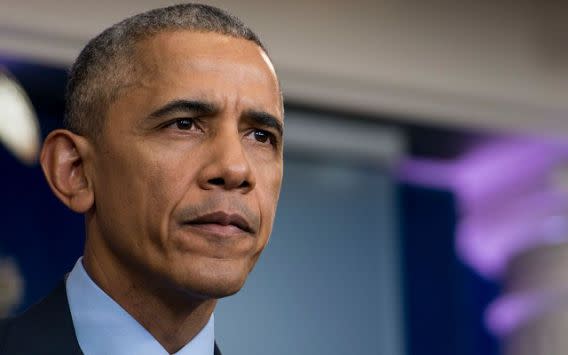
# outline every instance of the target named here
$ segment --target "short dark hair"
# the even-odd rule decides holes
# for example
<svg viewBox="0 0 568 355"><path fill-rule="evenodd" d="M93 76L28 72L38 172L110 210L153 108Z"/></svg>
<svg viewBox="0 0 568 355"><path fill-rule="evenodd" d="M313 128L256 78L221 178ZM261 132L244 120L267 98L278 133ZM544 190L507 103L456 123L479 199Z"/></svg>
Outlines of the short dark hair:
<svg viewBox="0 0 568 355"><path fill-rule="evenodd" d="M64 124L66 128L77 134L94 138L102 132L104 119L112 102L118 97L120 89L128 84L132 77L134 58L136 52L135 47L141 41L162 32L181 30L188 30L198 32L211 32L251 41L266 51L258 36L238 18L218 8L203 4L187 3L151 10L128 18L108 28L87 43L70 70L67 87Z"/></svg>

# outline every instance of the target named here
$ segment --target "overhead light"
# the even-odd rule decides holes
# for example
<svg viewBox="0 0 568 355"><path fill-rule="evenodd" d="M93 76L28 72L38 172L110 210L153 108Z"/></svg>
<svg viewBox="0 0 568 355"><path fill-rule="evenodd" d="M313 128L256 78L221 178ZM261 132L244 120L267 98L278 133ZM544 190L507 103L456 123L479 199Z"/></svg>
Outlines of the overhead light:
<svg viewBox="0 0 568 355"><path fill-rule="evenodd" d="M21 161L26 164L32 164L37 161L40 144L40 132L38 120L30 101L22 87L4 70L0 69L0 142L4 144L7 149Z"/></svg>

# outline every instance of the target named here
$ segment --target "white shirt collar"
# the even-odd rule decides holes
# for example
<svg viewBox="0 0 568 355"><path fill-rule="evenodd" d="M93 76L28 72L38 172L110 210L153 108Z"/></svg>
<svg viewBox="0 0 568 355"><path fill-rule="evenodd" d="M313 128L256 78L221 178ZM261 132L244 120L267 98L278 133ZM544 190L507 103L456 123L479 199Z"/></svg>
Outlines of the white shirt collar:
<svg viewBox="0 0 568 355"><path fill-rule="evenodd" d="M78 342L84 354L89 355L121 355L126 354L149 355L168 355L168 353L154 337L117 303L100 288L94 282L87 273L80 258L67 278L66 287L70 310ZM210 319L203 329L187 344L174 355L214 355L214 315Z"/></svg>

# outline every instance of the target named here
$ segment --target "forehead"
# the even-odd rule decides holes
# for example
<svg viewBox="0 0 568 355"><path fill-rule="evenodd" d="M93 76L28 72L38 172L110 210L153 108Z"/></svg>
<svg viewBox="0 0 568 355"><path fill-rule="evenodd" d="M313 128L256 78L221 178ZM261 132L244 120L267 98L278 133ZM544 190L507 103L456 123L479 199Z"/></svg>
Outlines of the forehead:
<svg viewBox="0 0 568 355"><path fill-rule="evenodd" d="M138 43L138 48L142 50L144 59L146 59L146 64L151 64L153 60L164 59L163 55L177 59L182 59L177 57L191 56L187 59L196 59L210 57L215 57L219 59L229 59L235 62L261 65L266 66L273 71L272 65L266 56L262 48L252 41L245 39L213 32L199 32L187 30L178 30L176 31L163 31L148 37Z"/></svg>
<svg viewBox="0 0 568 355"><path fill-rule="evenodd" d="M170 90L175 87L189 89L210 95L215 93L206 92L208 88L214 90L219 94L232 92L255 91L254 95L259 99L267 99L277 97L280 102L280 91L278 81L272 64L265 52L255 43L251 41L215 33L206 33L187 31L162 32L140 42L137 47L138 68L135 78L135 86L149 87L167 86Z"/></svg>

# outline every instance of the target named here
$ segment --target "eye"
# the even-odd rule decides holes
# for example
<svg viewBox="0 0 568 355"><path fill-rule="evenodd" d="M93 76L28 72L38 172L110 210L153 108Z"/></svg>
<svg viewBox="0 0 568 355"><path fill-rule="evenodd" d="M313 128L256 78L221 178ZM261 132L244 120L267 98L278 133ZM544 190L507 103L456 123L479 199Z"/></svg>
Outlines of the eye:
<svg viewBox="0 0 568 355"><path fill-rule="evenodd" d="M262 146L271 147L275 149L279 146L279 141L277 136L273 133L269 131L260 129L253 129L247 134L246 138Z"/></svg>
<svg viewBox="0 0 568 355"><path fill-rule="evenodd" d="M272 139L271 134L268 132L261 130L255 130L254 132L253 130L254 139L259 142L264 143Z"/></svg>
<svg viewBox="0 0 568 355"><path fill-rule="evenodd" d="M192 119L188 118L181 118L183 119L178 119L171 124L175 124L176 128L180 130L191 130L194 125L194 121Z"/></svg>
<svg viewBox="0 0 568 355"><path fill-rule="evenodd" d="M172 120L167 123L166 123L161 127L165 128L182 131L192 131L198 128L194 118L179 118L178 119Z"/></svg>
<svg viewBox="0 0 568 355"><path fill-rule="evenodd" d="M274 146L272 147L276 147L278 142L276 136L272 133L268 131L260 129L254 129L249 132L247 136L248 139L252 139L260 144L264 145L268 144Z"/></svg>

